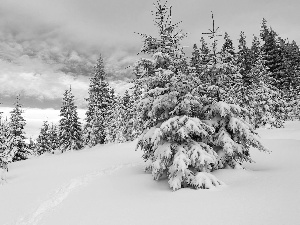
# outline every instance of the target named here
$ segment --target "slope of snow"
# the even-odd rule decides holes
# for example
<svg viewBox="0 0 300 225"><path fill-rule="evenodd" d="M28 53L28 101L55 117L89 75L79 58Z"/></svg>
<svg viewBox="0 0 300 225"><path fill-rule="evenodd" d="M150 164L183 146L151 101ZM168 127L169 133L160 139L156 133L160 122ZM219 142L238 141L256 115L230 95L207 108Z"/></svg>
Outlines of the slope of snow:
<svg viewBox="0 0 300 225"><path fill-rule="evenodd" d="M153 181L151 175L143 172L143 162L141 158L142 153L134 150L137 142L100 146L75 152L71 152L60 155L47 155L20 162L10 164L6 184L0 187L0 224L9 225L17 224L74 225L110 224L135 225L166 224L245 225L262 224L267 225L300 224L300 148L300 122L288 122L285 129L259 129L263 144L273 152L269 154L261 153L256 150L251 151L256 164L245 164L247 170L221 170L214 172L215 176L226 183L224 187L206 190L181 189L173 193L166 180Z"/></svg>

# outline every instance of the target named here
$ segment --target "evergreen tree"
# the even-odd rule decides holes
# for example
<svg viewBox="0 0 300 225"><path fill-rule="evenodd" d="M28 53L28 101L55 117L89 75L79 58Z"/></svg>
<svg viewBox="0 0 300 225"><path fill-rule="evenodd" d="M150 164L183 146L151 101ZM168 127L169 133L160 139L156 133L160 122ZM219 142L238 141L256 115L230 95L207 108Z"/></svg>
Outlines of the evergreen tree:
<svg viewBox="0 0 300 225"><path fill-rule="evenodd" d="M10 132L9 127L9 123L7 119L2 119L2 117L0 117L0 163L3 164L7 165L7 164L12 162L15 155L15 148L13 149L11 148L13 140L13 138Z"/></svg>
<svg viewBox="0 0 300 225"><path fill-rule="evenodd" d="M286 46L285 41L279 37L275 31L270 28L266 27L266 22L264 19L260 35L263 41L262 46L263 58L267 67L267 69L270 73L271 80L271 84L279 90L281 98L281 104L276 107L275 110L276 114L285 120L287 120L291 112L289 112L289 105L291 105L291 99L289 93L291 88L291 83L289 67L287 59L285 61Z"/></svg>
<svg viewBox="0 0 300 225"><path fill-rule="evenodd" d="M260 36L261 36L263 42L262 45L262 50L264 58L265 64L272 78L272 85L273 85L279 89L284 89L285 87L283 86L286 75L284 71L283 53L282 50L279 45L277 39L277 33L273 30L268 28L266 24L266 20L264 19L263 19Z"/></svg>
<svg viewBox="0 0 300 225"><path fill-rule="evenodd" d="M106 143L115 143L113 142L119 143L127 141L133 141L137 136L137 132L135 129L135 120L136 112L135 110L133 96L129 94L129 90L126 90L123 96L118 96L115 101L110 111L110 115L106 130Z"/></svg>
<svg viewBox="0 0 300 225"><path fill-rule="evenodd" d="M94 75L90 80L89 91L88 89L89 94L89 98L87 99L88 105L88 109L86 113L86 122L84 128L84 141L85 145L92 147L98 144L103 144L105 141L105 134L107 119L109 116L108 112L113 102L114 95L113 90L109 88L109 84L106 80L106 74L104 70L104 65L102 57L100 56L95 67L95 71Z"/></svg>
<svg viewBox="0 0 300 225"><path fill-rule="evenodd" d="M111 109L111 114L109 118L109 122L107 123L106 132L106 143L121 143L127 141L125 137L125 133L127 128L127 122L125 119L126 110L124 106L122 101L122 97L118 96L116 99L115 103L112 110Z"/></svg>
<svg viewBox="0 0 300 225"><path fill-rule="evenodd" d="M211 60L211 53L205 40L203 37L201 37L200 42L201 45L199 49L196 44L194 44L193 49L190 65L196 71L194 71L197 75L203 82L207 82L208 77L205 77L203 73L204 70L206 70L208 65Z"/></svg>
<svg viewBox="0 0 300 225"><path fill-rule="evenodd" d="M134 128L134 114L135 114L133 110L134 110L134 102L133 95L129 94L129 92L130 91L126 90L122 99L122 103L124 110L124 125L125 123L124 137L126 141L132 141L135 139L136 133L135 129Z"/></svg>
<svg viewBox="0 0 300 225"><path fill-rule="evenodd" d="M239 49L238 54L238 61L240 69L240 73L242 77L244 87L245 86L247 86L251 84L249 74L250 69L251 71L252 61L251 52L249 48L247 47L246 38L244 32L241 32L240 35L238 49Z"/></svg>
<svg viewBox="0 0 300 225"><path fill-rule="evenodd" d="M227 33L225 33L224 40L225 40L220 52L215 52L210 59L208 66L203 72L204 76L208 77L208 80L201 80L207 83L206 91L209 98L208 105L215 101L225 101L231 103L235 103L237 98L237 94L240 90L241 86L241 75L240 75L236 56L232 41ZM217 44L216 40L212 47L217 49Z"/></svg>
<svg viewBox="0 0 300 225"><path fill-rule="evenodd" d="M50 127L49 125L48 138L49 136L50 150L53 154L53 151L57 150L58 148L59 150L59 133L58 126L53 124L53 122Z"/></svg>
<svg viewBox="0 0 300 225"><path fill-rule="evenodd" d="M210 143L218 155L216 164L214 164L215 169L225 168L229 166L229 167L234 168L242 168L242 162L253 162L250 156L250 147L256 148L262 151L267 151L258 140L257 133L253 130L252 126L243 120L243 116L246 112L244 109L236 105L230 104L225 103L220 101L206 106L203 110L206 114L207 119L205 122L209 125L215 128L215 132L212 136Z"/></svg>
<svg viewBox="0 0 300 225"><path fill-rule="evenodd" d="M9 132L8 131L8 122L7 120L3 120L2 116L2 112L0 112L0 153L3 153L7 147L6 142Z"/></svg>
<svg viewBox="0 0 300 225"><path fill-rule="evenodd" d="M259 57L262 55L260 42L258 37L254 36L253 37L252 44L250 49L251 55L251 67L255 64Z"/></svg>
<svg viewBox="0 0 300 225"><path fill-rule="evenodd" d="M264 18L263 17L261 26L260 35L261 39L264 41L266 40L269 34L269 29L267 25L267 20Z"/></svg>
<svg viewBox="0 0 300 225"><path fill-rule="evenodd" d="M26 160L29 154L30 156L30 152L27 148L25 142L25 135L24 128L26 124L26 122L22 115L23 111L22 109L22 105L20 103L20 99L18 95L15 103L15 107L11 112L9 124L9 132L12 140L10 148L14 153L13 161Z"/></svg>
<svg viewBox="0 0 300 225"><path fill-rule="evenodd" d="M155 17L155 23L158 27L159 33L159 37L155 38L149 35L143 35L144 39L144 45L141 52L153 55L153 59L143 60L138 61L136 65L136 74L139 82L136 82L142 92L142 96L139 102L138 107L143 124L143 133L140 137L138 143L137 148L141 148L144 153L143 157L148 164L146 170L152 172L152 176L156 180L165 174L167 175L170 187L174 190L187 186L191 186L195 188L208 188L222 184L212 174L208 173L216 162L216 154L211 147L203 142L206 137L213 133L213 128L205 124L198 118L191 117L192 112L192 107L200 109L203 105L197 94L197 87L193 81L197 77L186 74L186 70L182 62L186 62L180 43L184 36L178 29L178 23L173 24L171 20L171 12L170 7L158 1L156 6Z"/></svg>
<svg viewBox="0 0 300 225"><path fill-rule="evenodd" d="M196 44L194 44L190 65L192 69L192 71L190 71L191 75L196 76L204 83L206 84L209 83L209 76L206 76L208 75L203 72L207 70L207 68L211 60L211 56L212 56L206 42L205 41L203 37L201 37L200 42L201 45L199 49L198 48Z"/></svg>
<svg viewBox="0 0 300 225"><path fill-rule="evenodd" d="M139 83L139 79L136 79L132 81L133 85L132 90L131 103L132 101L132 107L130 111L132 115L131 117L132 121L132 140L133 140L140 136L142 132L143 128L142 127L143 121L142 123L141 115L138 110L138 103L142 97L142 86L140 81Z"/></svg>
<svg viewBox="0 0 300 225"><path fill-rule="evenodd" d="M201 46L199 50L200 50L200 59L201 57L200 63L202 66L206 66L209 62L211 57L210 58L211 53L209 48L203 37L202 36L200 40Z"/></svg>
<svg viewBox="0 0 300 225"><path fill-rule="evenodd" d="M49 132L49 126L48 121L44 121L43 125L40 131L40 133L37 139L36 148L36 152L37 150L38 155L40 155L46 152L50 152L51 150L51 142Z"/></svg>
<svg viewBox="0 0 300 225"><path fill-rule="evenodd" d="M190 61L190 65L194 70L195 68L196 73L199 74L201 73L199 64L200 64L201 57L200 52L200 51L195 43L193 46L192 56Z"/></svg>
<svg viewBox="0 0 300 225"><path fill-rule="evenodd" d="M290 98L299 94L300 76L300 51L298 46L295 41L292 41L292 43L287 42L283 40L280 37L281 48L283 52L284 62L285 74L287 74L283 84L289 94L288 94L287 98Z"/></svg>
<svg viewBox="0 0 300 225"><path fill-rule="evenodd" d="M239 98L239 105L247 109L249 113L246 119L256 128L267 125L273 127L282 127L283 123L283 119L281 113L278 113L279 108L282 106L282 102L280 93L278 89L270 84L270 72L268 72L261 55L260 55L248 73L248 80L249 82L247 86L243 86L243 92L241 92L241 96Z"/></svg>
<svg viewBox="0 0 300 225"><path fill-rule="evenodd" d="M183 72L187 71L187 64L183 47L180 47L180 43L182 39L186 37L186 34L182 32L182 30L178 29L179 25L183 21L173 24L172 21L172 15L171 8L169 8L159 0L155 6L156 10L151 12L155 18L155 23L158 29L159 37L155 38L150 35L137 33L143 38L143 46L140 52L149 55L153 55L156 62L154 66L152 61L146 60L145 61L141 60L137 63L137 68L148 71L148 74L153 74L153 66L157 68L168 69L176 73L179 71ZM142 68L139 67L142 66Z"/></svg>
<svg viewBox="0 0 300 225"><path fill-rule="evenodd" d="M229 36L227 32L225 32L224 38L224 42L222 47L221 54L225 54L223 56L224 58L223 62L228 62L232 61L232 59L235 55L235 50L233 46L233 43Z"/></svg>
<svg viewBox="0 0 300 225"><path fill-rule="evenodd" d="M285 76L281 77L281 84L282 84L281 88L283 95L284 100L285 98L286 104L285 112L286 116L285 120L294 118L298 115L297 111L299 110L298 101L299 97L300 75L300 52L298 46L294 40L291 44L286 40L284 40L279 37L278 40L281 50L283 54L284 68L284 72Z"/></svg>
<svg viewBox="0 0 300 225"><path fill-rule="evenodd" d="M0 175L0 184L4 184L2 183L5 182L6 178L4 174L7 172L7 166L12 160L13 156L11 156L7 153L9 153L8 148L7 138L8 134L8 127L6 121L3 121L2 118L2 112L0 112L0 171L2 171Z"/></svg>
<svg viewBox="0 0 300 225"><path fill-rule="evenodd" d="M71 86L70 89L65 91L60 112L60 116L61 118L59 122L59 145L61 152L63 152L73 150L78 150L82 148L83 146L82 139L82 135L81 124L79 120L77 112L77 108L74 103L74 95L73 97L71 90Z"/></svg>

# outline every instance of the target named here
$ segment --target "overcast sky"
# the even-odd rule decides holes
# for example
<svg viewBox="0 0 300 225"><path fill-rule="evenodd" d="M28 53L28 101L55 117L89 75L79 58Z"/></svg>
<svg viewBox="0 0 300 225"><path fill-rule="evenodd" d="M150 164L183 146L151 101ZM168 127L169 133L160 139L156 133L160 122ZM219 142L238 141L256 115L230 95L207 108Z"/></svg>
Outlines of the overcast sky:
<svg viewBox="0 0 300 225"><path fill-rule="evenodd" d="M13 99L17 94L21 94L24 107L47 108L59 109L62 93L71 85L79 107L85 108L84 99L87 95L87 91L89 78L92 74L94 64L100 52L103 56L106 68L113 86L121 93L129 86L125 82L132 77L131 71L125 68L133 63L137 58L137 54L142 45L142 40L135 32L151 34L156 34L150 11L154 9L152 0L0 0L0 100L3 106L13 106ZM214 12L216 23L220 28L221 32L228 32L236 45L240 31L244 31L250 44L253 34L259 35L262 17L266 19L269 25L283 38L288 38L300 44L300 0L174 0L168 0L173 7L173 18L174 22L182 20L181 26L185 32L189 33L183 44L190 47L185 50L190 53L192 45L199 42L202 32L207 32L211 25L211 11Z"/></svg>

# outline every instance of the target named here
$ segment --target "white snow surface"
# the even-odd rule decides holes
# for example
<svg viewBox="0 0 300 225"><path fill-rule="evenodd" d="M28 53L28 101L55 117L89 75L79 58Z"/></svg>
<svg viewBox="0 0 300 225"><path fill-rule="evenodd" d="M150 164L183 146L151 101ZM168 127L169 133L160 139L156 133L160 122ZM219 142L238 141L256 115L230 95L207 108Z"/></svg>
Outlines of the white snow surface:
<svg viewBox="0 0 300 225"><path fill-rule="evenodd" d="M224 169L212 173L227 185L208 190L183 188L174 192L169 187L167 179L153 181L151 174L143 172L144 163L141 157L142 151L134 151L137 141L121 144L100 145L93 148L56 155L46 154L40 157L10 164L6 183L0 186L0 225L33 225L37 224L50 225L95 225L99 224L130 225L166 225L170 224L209 225L278 225L286 224L291 225L300 224L300 122L288 122L284 129L259 129L258 132L262 138L262 143L273 153L269 154L252 149L251 154L256 163L243 165L248 169Z"/></svg>

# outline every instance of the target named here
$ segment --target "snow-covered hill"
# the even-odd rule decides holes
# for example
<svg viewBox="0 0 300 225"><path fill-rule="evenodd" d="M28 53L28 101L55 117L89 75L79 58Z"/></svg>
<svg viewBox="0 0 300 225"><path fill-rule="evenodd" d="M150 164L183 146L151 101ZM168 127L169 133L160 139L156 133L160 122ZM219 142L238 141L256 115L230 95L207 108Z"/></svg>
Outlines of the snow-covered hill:
<svg viewBox="0 0 300 225"><path fill-rule="evenodd" d="M248 170L221 170L214 172L215 176L226 183L225 187L208 190L181 189L173 193L166 180L154 181L151 175L143 172L143 162L141 158L142 152L134 151L136 142L102 146L56 155L47 154L40 157L10 164L6 184L0 187L0 224L7 225L19 224L72 225L120 224L125 225L157 225L164 224L215 225L246 225L261 224L265 225L300 224L300 122L288 122L285 129L277 129L271 130L263 129L259 130L264 145L271 150L271 154L260 153L256 150L252 151L253 158L257 163L245 165Z"/></svg>

